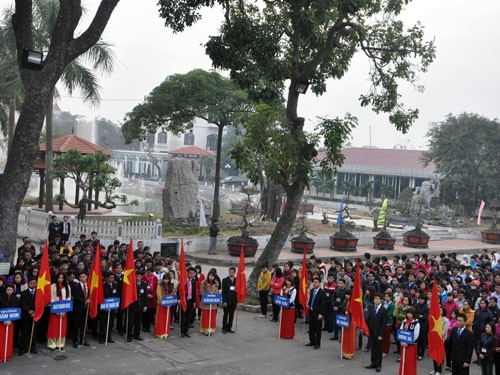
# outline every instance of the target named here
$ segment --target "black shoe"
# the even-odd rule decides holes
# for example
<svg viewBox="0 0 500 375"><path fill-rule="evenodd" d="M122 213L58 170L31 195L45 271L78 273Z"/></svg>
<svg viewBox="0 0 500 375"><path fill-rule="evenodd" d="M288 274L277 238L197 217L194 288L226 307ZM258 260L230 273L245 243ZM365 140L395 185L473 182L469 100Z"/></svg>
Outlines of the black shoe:
<svg viewBox="0 0 500 375"><path fill-rule="evenodd" d="M185 337L185 334L181 334L181 338Z"/></svg>
<svg viewBox="0 0 500 375"><path fill-rule="evenodd" d="M108 338L108 343L115 343L115 341L114 340L110 338L109 340Z"/></svg>
<svg viewBox="0 0 500 375"><path fill-rule="evenodd" d="M377 367L376 370L376 372L381 372L381 367Z"/></svg>
<svg viewBox="0 0 500 375"><path fill-rule="evenodd" d="M127 337L127 342L131 342L132 341L132 337Z"/></svg>
<svg viewBox="0 0 500 375"><path fill-rule="evenodd" d="M105 340L99 339L99 344L104 344L105 342Z"/></svg>
<svg viewBox="0 0 500 375"><path fill-rule="evenodd" d="M224 334L226 334L226 330L223 329L222 332Z"/></svg>
<svg viewBox="0 0 500 375"><path fill-rule="evenodd" d="M304 346L315 346L315 344L314 344L310 342L311 343L309 343Z"/></svg>
<svg viewBox="0 0 500 375"><path fill-rule="evenodd" d="M235 333L236 332L231 329L228 329L227 332L231 333Z"/></svg>
<svg viewBox="0 0 500 375"><path fill-rule="evenodd" d="M191 336L187 333L184 334L185 337L190 338Z"/></svg>
<svg viewBox="0 0 500 375"><path fill-rule="evenodd" d="M31 354L38 354L39 353L36 347L31 349Z"/></svg>
<svg viewBox="0 0 500 375"><path fill-rule="evenodd" d="M401 351L397 350L392 353L394 354L400 354L400 352Z"/></svg>
<svg viewBox="0 0 500 375"><path fill-rule="evenodd" d="M78 348L78 343L74 342L73 343L73 348Z"/></svg>
<svg viewBox="0 0 500 375"><path fill-rule="evenodd" d="M319 349L320 347L320 345L314 345L314 349Z"/></svg>
<svg viewBox="0 0 500 375"><path fill-rule="evenodd" d="M330 329L326 328L323 328L322 331L328 331Z"/></svg>
<svg viewBox="0 0 500 375"><path fill-rule="evenodd" d="M374 369L377 367L375 365L371 364L367 366L364 367L367 369Z"/></svg>
<svg viewBox="0 0 500 375"><path fill-rule="evenodd" d="M138 341L143 341L143 338L139 336L135 336L134 339Z"/></svg>
<svg viewBox="0 0 500 375"><path fill-rule="evenodd" d="M85 341L81 344L84 346L90 346L90 344L86 341Z"/></svg>

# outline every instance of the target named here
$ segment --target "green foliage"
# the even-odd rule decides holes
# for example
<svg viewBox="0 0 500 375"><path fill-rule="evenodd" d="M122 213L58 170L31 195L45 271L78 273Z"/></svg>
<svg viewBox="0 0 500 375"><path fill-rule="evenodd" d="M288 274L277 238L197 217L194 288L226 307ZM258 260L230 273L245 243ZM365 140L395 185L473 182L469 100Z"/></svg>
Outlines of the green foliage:
<svg viewBox="0 0 500 375"><path fill-rule="evenodd" d="M412 206L413 195L414 193L412 188L408 187L407 187L401 191L398 197L396 204L397 209L402 213L405 214L409 214Z"/></svg>
<svg viewBox="0 0 500 375"><path fill-rule="evenodd" d="M498 120L491 120L477 114L463 113L457 116L449 114L444 121L433 124L428 133L429 141L429 151L425 153L423 161L428 164L433 162L437 172L441 176L440 187L440 201L452 206L458 203L464 207L465 215L471 216L482 199L491 205L499 198L498 189L498 182L500 178L500 124Z"/></svg>

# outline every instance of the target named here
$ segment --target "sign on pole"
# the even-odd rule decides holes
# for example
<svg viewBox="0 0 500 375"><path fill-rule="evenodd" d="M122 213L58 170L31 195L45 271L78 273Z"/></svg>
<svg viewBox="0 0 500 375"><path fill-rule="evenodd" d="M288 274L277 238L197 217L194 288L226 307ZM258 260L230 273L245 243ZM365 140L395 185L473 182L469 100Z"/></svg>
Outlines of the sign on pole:
<svg viewBox="0 0 500 375"><path fill-rule="evenodd" d="M120 308L120 298L116 297L117 298L105 298L103 304L100 305L100 310L107 311L114 310Z"/></svg>
<svg viewBox="0 0 500 375"><path fill-rule="evenodd" d="M346 316L341 314L337 314L336 317L336 325L342 328L349 328L350 324L350 318Z"/></svg>
<svg viewBox="0 0 500 375"><path fill-rule="evenodd" d="M414 344L414 333L411 331L402 329L398 329L397 332L397 340L404 343L410 344Z"/></svg>
<svg viewBox="0 0 500 375"><path fill-rule="evenodd" d="M64 300L60 301L56 301L51 303L51 313L64 313L73 311L73 301L71 300Z"/></svg>
<svg viewBox="0 0 500 375"><path fill-rule="evenodd" d="M0 309L0 322L11 321L13 321L21 319L21 308L2 308L4 309Z"/></svg>
<svg viewBox="0 0 500 375"><path fill-rule="evenodd" d="M178 299L177 295L166 295L162 297L161 304L162 307L169 307L176 306L178 303Z"/></svg>
<svg viewBox="0 0 500 375"><path fill-rule="evenodd" d="M278 306L286 308L289 308L290 303L288 298L280 295L275 295L274 298L273 303Z"/></svg>
<svg viewBox="0 0 500 375"><path fill-rule="evenodd" d="M207 305L220 304L222 303L222 295L219 293L205 293L207 294L202 294L202 303Z"/></svg>

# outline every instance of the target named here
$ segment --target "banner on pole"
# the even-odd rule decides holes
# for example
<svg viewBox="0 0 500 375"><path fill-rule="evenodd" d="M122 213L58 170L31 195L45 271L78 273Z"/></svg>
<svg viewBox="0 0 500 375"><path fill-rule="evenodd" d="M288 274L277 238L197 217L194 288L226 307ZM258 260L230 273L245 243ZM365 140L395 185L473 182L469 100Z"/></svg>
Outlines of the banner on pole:
<svg viewBox="0 0 500 375"><path fill-rule="evenodd" d="M414 335L412 331L402 329L398 329L397 332L397 340L404 343L410 344L414 344Z"/></svg>
<svg viewBox="0 0 500 375"><path fill-rule="evenodd" d="M219 293L205 293L207 294L202 294L202 303L207 305L220 304L222 303L222 295Z"/></svg>
<svg viewBox="0 0 500 375"><path fill-rule="evenodd" d="M52 302L50 306L51 308L51 313L64 313L73 311L73 301L71 300L65 300L61 301L58 301Z"/></svg>
<svg viewBox="0 0 500 375"><path fill-rule="evenodd" d="M116 297L117 298L105 298L103 303L100 306L100 310L106 311L113 310L120 308L120 298Z"/></svg>
<svg viewBox="0 0 500 375"><path fill-rule="evenodd" d="M176 306L178 303L178 299L177 295L167 295L162 297L161 304L162 307L169 307Z"/></svg>
<svg viewBox="0 0 500 375"><path fill-rule="evenodd" d="M2 308L4 309L0 309L0 322L11 321L13 321L21 319L21 308Z"/></svg>
<svg viewBox="0 0 500 375"><path fill-rule="evenodd" d="M275 295L274 298L273 303L278 306L286 308L289 308L290 304L289 299L286 297L279 295Z"/></svg>
<svg viewBox="0 0 500 375"><path fill-rule="evenodd" d="M336 317L336 325L342 328L349 328L350 324L350 318L346 316L341 314L337 314Z"/></svg>

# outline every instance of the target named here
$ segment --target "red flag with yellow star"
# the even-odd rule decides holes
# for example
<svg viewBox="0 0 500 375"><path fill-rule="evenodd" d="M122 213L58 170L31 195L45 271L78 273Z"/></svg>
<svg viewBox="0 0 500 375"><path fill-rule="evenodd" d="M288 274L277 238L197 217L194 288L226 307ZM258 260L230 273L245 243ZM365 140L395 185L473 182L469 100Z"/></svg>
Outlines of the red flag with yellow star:
<svg viewBox="0 0 500 375"><path fill-rule="evenodd" d="M37 283L35 298L35 314L33 319L36 323L42 317L46 305L50 304L51 300L51 277L49 265L48 254L48 241L46 240L42 256Z"/></svg>
<svg viewBox="0 0 500 375"><path fill-rule="evenodd" d="M187 286L187 273L185 256L183 239L181 239L181 251L179 260L178 283L178 291L180 303L183 313L187 310L186 290Z"/></svg>
<svg viewBox="0 0 500 375"><path fill-rule="evenodd" d="M239 263L237 272L238 272L236 280L235 287L237 295L237 302L240 304L247 298L246 279L245 265L244 258L244 251L243 240L241 245Z"/></svg>
<svg viewBox="0 0 500 375"><path fill-rule="evenodd" d="M131 238L126 259L123 278L121 302L121 309L126 309L130 304L138 300L137 293L136 274L135 269L133 251L133 242Z"/></svg>
<svg viewBox="0 0 500 375"><path fill-rule="evenodd" d="M104 301L104 295L102 277L102 273L100 259L100 246L96 246L94 257L89 277L90 290L89 299L89 305L90 317L94 319L97 315L99 310L99 304L102 304Z"/></svg>
<svg viewBox="0 0 500 375"><path fill-rule="evenodd" d="M351 324L353 324L364 332L365 335L369 336L369 329L367 325L364 317L361 282L361 278L359 266L357 262L356 277L351 297L351 301L349 305L348 310L351 314Z"/></svg>
<svg viewBox="0 0 500 375"><path fill-rule="evenodd" d="M442 363L445 357L445 350L443 338L443 333L441 315L441 310L439 302L436 279L434 277L434 282L432 292L429 315L428 318L429 323L428 342L428 350L429 356L433 358L438 364Z"/></svg>
<svg viewBox="0 0 500 375"><path fill-rule="evenodd" d="M303 257L301 272L300 276L299 299L300 304L303 308L302 312L303 316L307 316L308 309L307 305L309 281L307 264L306 257L307 248L308 247L304 246L304 250Z"/></svg>

